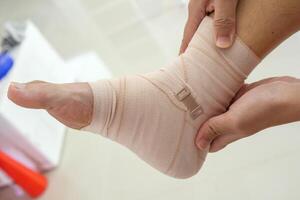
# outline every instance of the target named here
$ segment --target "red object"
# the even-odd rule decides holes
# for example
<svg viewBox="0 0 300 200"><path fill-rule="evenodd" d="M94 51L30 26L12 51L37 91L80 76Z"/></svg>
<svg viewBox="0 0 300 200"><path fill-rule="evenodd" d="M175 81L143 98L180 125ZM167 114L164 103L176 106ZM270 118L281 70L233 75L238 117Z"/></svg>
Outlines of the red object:
<svg viewBox="0 0 300 200"><path fill-rule="evenodd" d="M44 192L48 185L46 177L26 167L6 154L4 152L0 151L0 168L9 176L13 179L15 183L19 185L24 191L28 193L28 195L34 198L39 196Z"/></svg>

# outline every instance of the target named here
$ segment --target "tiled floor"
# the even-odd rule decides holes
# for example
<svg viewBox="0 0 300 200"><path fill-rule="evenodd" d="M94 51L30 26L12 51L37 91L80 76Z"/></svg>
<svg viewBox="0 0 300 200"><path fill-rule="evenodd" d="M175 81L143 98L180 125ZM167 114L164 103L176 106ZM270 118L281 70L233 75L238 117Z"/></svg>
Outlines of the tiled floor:
<svg viewBox="0 0 300 200"><path fill-rule="evenodd" d="M198 199L209 200L226 199L264 200L268 199L277 200L285 199L294 200L300 199L300 192L298 188L300 181L299 163L300 151L300 123L282 126L263 131L255 136L243 140L231 145L223 151L209 156L201 172L193 178L188 180L177 180L164 176L154 170L126 149L100 137L89 134L79 134L71 129L68 134L66 146L61 166L54 172L50 174L50 188L41 200L60 199L68 200L121 199L137 200L142 199L153 200L164 199L180 200L185 199L194 200ZM172 57L176 55L186 14L183 1L173 0L154 1L148 0L45 0L0 0L0 23L9 20L20 20L29 19L36 23L44 34L65 59L89 50L95 50L115 75L148 71L162 65ZM250 82L271 75L292 75L300 77L300 63L299 59L300 35L296 35L269 56L250 77Z"/></svg>

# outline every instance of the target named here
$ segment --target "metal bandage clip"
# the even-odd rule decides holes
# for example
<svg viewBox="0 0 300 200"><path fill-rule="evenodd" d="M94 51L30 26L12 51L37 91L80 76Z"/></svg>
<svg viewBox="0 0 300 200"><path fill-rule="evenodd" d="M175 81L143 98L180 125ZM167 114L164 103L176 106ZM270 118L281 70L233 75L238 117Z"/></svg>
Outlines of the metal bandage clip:
<svg viewBox="0 0 300 200"><path fill-rule="evenodd" d="M187 108L190 113L191 118L194 119L195 119L203 113L202 107L197 103L195 99L192 95L191 92L187 86L184 86L176 95L177 99L183 103Z"/></svg>

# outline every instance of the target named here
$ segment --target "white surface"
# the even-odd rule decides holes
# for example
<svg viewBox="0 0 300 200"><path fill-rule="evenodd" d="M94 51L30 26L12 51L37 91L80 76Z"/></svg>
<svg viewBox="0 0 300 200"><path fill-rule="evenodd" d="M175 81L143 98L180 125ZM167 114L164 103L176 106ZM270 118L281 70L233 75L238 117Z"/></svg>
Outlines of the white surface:
<svg viewBox="0 0 300 200"><path fill-rule="evenodd" d="M14 158L27 165L40 170L48 170L53 168L58 165L63 144L65 127L49 116L45 111L39 110L31 110L19 107L10 101L7 97L7 93L8 83L12 81L21 82L26 82L38 79L53 82L69 82L75 78L68 75L67 71L62 71L66 66L63 60L59 57L55 51L47 42L33 24L28 22L24 41L15 54L15 63L12 69L1 85L2 89L0 107L0 119L1 123L0 140L0 148L8 153ZM0 185L6 184L8 180L0 179Z"/></svg>
<svg viewBox="0 0 300 200"><path fill-rule="evenodd" d="M87 52L69 60L66 62L67 68L66 68L70 74L71 76L76 77L75 80L77 82L87 82L96 81L102 78L104 79L107 78L111 78L112 76L111 72L108 69L103 62L97 55L95 52Z"/></svg>

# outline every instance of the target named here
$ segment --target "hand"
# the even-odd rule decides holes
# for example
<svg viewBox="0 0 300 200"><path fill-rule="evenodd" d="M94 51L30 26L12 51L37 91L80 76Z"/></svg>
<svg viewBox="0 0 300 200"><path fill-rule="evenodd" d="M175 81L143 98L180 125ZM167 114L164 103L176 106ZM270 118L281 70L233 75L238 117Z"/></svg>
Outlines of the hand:
<svg viewBox="0 0 300 200"><path fill-rule="evenodd" d="M59 121L69 127L76 129L80 129L90 124L92 119L93 109L93 95L90 86L86 83L53 84L40 81L35 81L26 84L14 83L11 84L8 91L8 98L18 105L28 108L39 109L45 109L48 113L54 117Z"/></svg>
<svg viewBox="0 0 300 200"><path fill-rule="evenodd" d="M236 9L238 1L239 0L190 0L188 7L188 19L184 30L184 34L180 49L180 54L184 52L201 22L204 17L205 17L207 13L213 12L215 9L214 22L216 41L216 45L221 48L227 48L231 46L234 40L236 29Z"/></svg>
<svg viewBox="0 0 300 200"><path fill-rule="evenodd" d="M229 144L235 141L254 134L264 129L274 126L288 123L300 120L300 104L299 100L300 96L300 79L289 77L276 77L262 80L248 85L244 85L238 93L233 102L226 113L217 116L210 119L202 125L196 138L196 143L199 148L202 149L210 148L210 152L215 152L220 150Z"/></svg>

